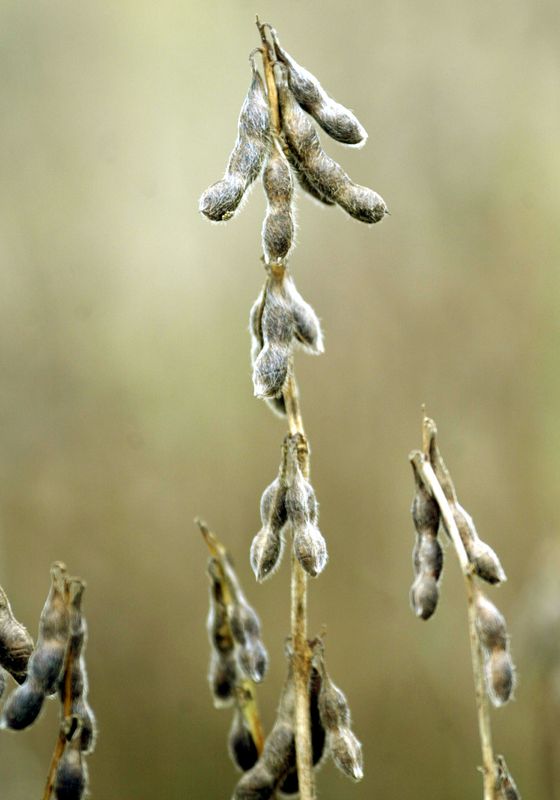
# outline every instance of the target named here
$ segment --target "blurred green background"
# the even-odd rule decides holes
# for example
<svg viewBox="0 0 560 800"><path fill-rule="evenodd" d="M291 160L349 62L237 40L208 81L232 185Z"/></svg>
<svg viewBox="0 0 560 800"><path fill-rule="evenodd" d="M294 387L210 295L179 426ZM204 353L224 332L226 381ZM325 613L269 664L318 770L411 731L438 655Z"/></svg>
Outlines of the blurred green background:
<svg viewBox="0 0 560 800"><path fill-rule="evenodd" d="M248 547L259 526L258 503L263 488L275 477L284 427L251 392L247 313L263 282L259 233L266 204L258 186L240 215L226 226L212 226L196 212L201 190L221 176L236 133L236 118L250 79L248 54L258 43L254 13L276 25L283 44L337 99L355 109L371 136L359 152L324 142L357 181L374 187L388 202L393 216L372 229L298 197L298 245L290 262L298 287L324 321L326 355L296 358L304 415L312 447L312 475L331 558L327 570L310 588L310 629L327 624L327 658L332 677L347 693L364 747L366 778L352 787L328 764L318 777L321 798L480 798L480 763L463 590L455 557L448 548L440 608L429 624L416 621L408 606L413 531L409 510L413 487L407 453L420 444L421 403L438 422L443 452L480 533L500 554L510 581L489 594L507 616L519 678L516 701L492 715L496 749L505 754L525 799L558 800L558 789L560 578L558 487L560 432L558 223L560 170L560 8L555 0L495 2L294 2L91 2L4 0L0 6L1 160L0 209L0 579L19 617L34 632L47 589L49 564L59 558L87 580L91 698L99 719L99 747L90 761L92 797L124 800L229 798L237 777L224 748L231 714L213 710L207 684L205 549L191 519L201 513L229 545L247 592L260 614L273 665L259 695L266 726L270 727L284 671L283 642L289 627L289 569L257 587L248 564ZM44 718L28 733L0 736L0 783L5 800L39 798L56 735L56 705L52 702Z"/></svg>

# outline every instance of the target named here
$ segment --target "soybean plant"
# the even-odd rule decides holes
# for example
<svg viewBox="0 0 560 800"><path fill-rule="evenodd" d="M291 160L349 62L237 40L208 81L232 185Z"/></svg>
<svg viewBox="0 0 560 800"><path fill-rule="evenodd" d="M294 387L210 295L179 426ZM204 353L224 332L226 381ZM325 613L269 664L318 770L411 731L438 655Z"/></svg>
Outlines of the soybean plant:
<svg viewBox="0 0 560 800"><path fill-rule="evenodd" d="M61 706L59 735L51 763L42 800L49 800L54 792L55 800L81 800L87 791L88 779L85 756L93 751L96 737L96 721L88 700L88 683L84 654L87 635L86 623L80 608L85 585L81 579L68 576L65 565L57 561L51 568L51 587L40 616L37 642L35 646L26 629L14 617L4 591L0 588L0 667L10 673L20 685L6 698L0 717L0 728L16 731L29 727L38 717L46 699L58 694Z"/></svg>
<svg viewBox="0 0 560 800"><path fill-rule="evenodd" d="M273 576L281 560L287 540L291 538L291 635L286 649L287 675L275 722L268 736L264 738L256 704L256 685L264 676L266 663L257 616L246 601L225 548L203 523L199 523L209 548L210 610L208 628L211 646L210 683L216 706L233 705L235 710L228 748L235 764L245 772L234 792L234 800L266 799L280 794L300 794L303 800L315 798L314 769L328 756L350 779L361 780L363 772L361 745L351 730L348 703L326 671L322 640L307 639L307 579L319 576L328 564L327 544L318 524L318 503L310 478L310 448L303 424L294 367L294 352L298 347L311 354L321 354L324 349L320 322L312 306L300 296L287 265L294 246L294 182L323 205L338 206L355 219L370 224L380 222L389 211L378 192L353 182L340 165L323 151L313 120L331 137L346 145L363 145L368 135L353 113L330 97L318 80L281 47L276 30L256 20L262 43L250 56L253 77L239 116L237 138L223 178L209 187L200 198L199 211L213 222L227 221L234 215L251 184L261 174L268 207L261 232L266 278L250 313L251 357L254 394L287 421L278 474L263 492L260 503L261 526L250 547L250 564L259 583ZM262 57L262 76L256 65L256 52Z"/></svg>
<svg viewBox="0 0 560 800"><path fill-rule="evenodd" d="M520 795L503 757L494 755L490 722L489 701L496 706L504 705L512 696L515 684L515 670L510 650L506 622L502 614L484 593L476 579L495 585L506 581L506 575L494 550L479 537L472 518L459 503L455 486L437 445L437 429L433 420L423 417L423 448L412 452L409 457L414 473L415 491L412 507L412 515L417 537L413 555L415 577L410 596L412 609L417 616L427 621L435 612L439 597L439 582L443 565L443 552L438 539L443 530L454 546L464 577L467 597L469 633L474 676L477 712L482 751L484 800L520 800Z"/></svg>

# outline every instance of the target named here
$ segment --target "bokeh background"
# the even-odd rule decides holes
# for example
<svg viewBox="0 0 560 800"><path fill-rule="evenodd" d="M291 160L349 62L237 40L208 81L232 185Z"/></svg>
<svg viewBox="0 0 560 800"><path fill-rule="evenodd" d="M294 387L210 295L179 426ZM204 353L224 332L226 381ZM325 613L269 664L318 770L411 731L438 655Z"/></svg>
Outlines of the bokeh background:
<svg viewBox="0 0 560 800"><path fill-rule="evenodd" d="M443 452L480 533L501 555L510 581L490 594L507 617L520 680L515 702L492 714L496 749L505 754L525 798L559 799L559 709L560 573L558 491L560 435L559 324L560 8L555 0L488 2L294 2L92 2L4 0L0 6L1 161L0 206L0 579L19 617L34 632L48 586L49 563L60 558L87 580L91 699L99 717L100 741L90 764L92 797L120 800L228 798L237 777L224 748L231 714L213 709L206 680L208 658L206 552L191 519L201 513L230 546L249 598L260 611L272 664L259 696L266 726L270 728L284 672L283 643L289 627L289 572L286 563L274 580L257 587L248 565L248 548L258 526L259 495L276 473L284 425L251 395L247 313L263 282L259 232L265 208L261 187L229 225L213 227L197 213L198 196L221 175L236 134L236 118L250 79L247 55L258 43L254 13L276 25L286 49L321 78L334 97L354 108L371 135L364 150L346 150L330 140L324 145L359 182L375 187L387 200L393 216L372 229L298 197L299 242L290 263L299 288L324 320L326 355L296 358L305 420L312 447L312 471L331 563L310 589L310 629L327 624L327 657L332 676L350 697L355 730L364 743L366 778L354 788L328 764L319 774L320 797L466 799L481 797L480 762L463 589L454 555L448 548L440 608L429 624L416 621L408 606L413 532L409 511L412 489L408 452L420 443L421 403L438 421ZM0 737L1 798L22 800L40 796L57 730L56 704L30 732Z"/></svg>

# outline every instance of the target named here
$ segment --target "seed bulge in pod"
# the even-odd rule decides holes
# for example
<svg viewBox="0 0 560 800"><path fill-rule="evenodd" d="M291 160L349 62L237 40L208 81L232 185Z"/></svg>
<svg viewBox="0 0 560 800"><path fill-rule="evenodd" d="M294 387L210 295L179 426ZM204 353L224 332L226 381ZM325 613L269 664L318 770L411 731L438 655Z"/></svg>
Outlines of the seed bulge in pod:
<svg viewBox="0 0 560 800"><path fill-rule="evenodd" d="M430 575L419 574L416 578L411 588L410 595L410 601L412 609L417 617L426 620L432 616L436 610L439 598L439 589L435 580Z"/></svg>
<svg viewBox="0 0 560 800"><path fill-rule="evenodd" d="M491 654L487 662L487 682L490 698L493 704L498 707L508 702L511 696L514 686L514 669L512 660L509 651L496 649Z"/></svg>
<svg viewBox="0 0 560 800"><path fill-rule="evenodd" d="M255 536L252 542L250 550L250 563L256 578L260 582L271 576L280 565L283 548L283 541L280 533L269 526L264 526Z"/></svg>
<svg viewBox="0 0 560 800"><path fill-rule="evenodd" d="M317 526L309 522L304 528L299 528L294 533L294 552L299 562L305 571L312 577L316 577L322 572L326 565L328 560L328 554L325 540Z"/></svg>
<svg viewBox="0 0 560 800"><path fill-rule="evenodd" d="M35 683L33 679L28 679L24 684L15 689L7 699L4 705L0 722L0 727L15 730L21 730L30 726L37 718L42 708L45 697L42 687Z"/></svg>
<svg viewBox="0 0 560 800"><path fill-rule="evenodd" d="M282 150L275 144L272 148L263 173L263 185L268 202L267 211L263 225L262 234L263 249L266 263L282 263L288 255L293 243L294 227L292 198L293 194L293 185L290 167Z"/></svg>
<svg viewBox="0 0 560 800"><path fill-rule="evenodd" d="M418 534L413 554L414 568L423 575L427 575L432 576L436 582L441 574L443 566L443 551L436 537L428 534Z"/></svg>
<svg viewBox="0 0 560 800"><path fill-rule="evenodd" d="M478 592L476 599L476 623L482 646L487 650L491 650L498 649L505 650L507 646L507 632L505 619L501 613L496 607L482 592Z"/></svg>
<svg viewBox="0 0 560 800"><path fill-rule="evenodd" d="M75 734L72 741L66 743L64 751L57 768L54 787L54 792L56 800L81 800L84 796L87 786L87 769L79 745L79 735Z"/></svg>
<svg viewBox="0 0 560 800"><path fill-rule="evenodd" d="M223 654L219 654L212 649L208 678L214 702L214 707L219 708L226 707L231 705L233 701L237 675L237 667L235 658L233 653Z"/></svg>
<svg viewBox="0 0 560 800"><path fill-rule="evenodd" d="M286 289L291 304L291 308L294 322L294 331L296 339L304 349L314 354L320 354L324 352L324 346L321 328L319 320L314 310L302 297L296 288L292 279L288 277L286 280Z"/></svg>
<svg viewBox="0 0 560 800"><path fill-rule="evenodd" d="M235 765L245 772L252 768L258 760L259 756L253 737L245 722L242 712L237 708L234 712L233 718L228 740L228 747L230 756Z"/></svg>
<svg viewBox="0 0 560 800"><path fill-rule="evenodd" d="M278 477L264 490L261 498L260 509L262 524L269 523L274 530L279 531L283 528L287 520L287 514L285 504L285 489Z"/></svg>
<svg viewBox="0 0 560 800"><path fill-rule="evenodd" d="M497 584L508 580L497 555L491 547L478 538L474 543L471 552L469 556L474 568L475 573L481 578L491 584Z"/></svg>

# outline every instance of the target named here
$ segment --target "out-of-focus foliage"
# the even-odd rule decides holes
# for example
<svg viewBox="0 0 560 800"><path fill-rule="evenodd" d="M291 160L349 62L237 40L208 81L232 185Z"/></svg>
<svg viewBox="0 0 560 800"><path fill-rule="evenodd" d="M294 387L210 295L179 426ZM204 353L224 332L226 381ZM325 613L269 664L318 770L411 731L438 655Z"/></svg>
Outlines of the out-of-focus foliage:
<svg viewBox="0 0 560 800"><path fill-rule="evenodd" d="M329 765L319 775L321 797L469 799L480 795L479 754L462 586L449 551L437 613L427 624L416 620L408 605L413 537L408 451L419 444L421 402L436 417L449 466L482 537L498 551L510 581L498 592L519 673L518 702L493 714L496 748L505 754L523 796L550 799L540 711L531 688L539 648L521 646L519 598L534 574L538 541L559 536L558 475L560 385L558 363L560 128L558 2L352 3L250 2L90 2L5 0L0 8L2 98L0 212L0 579L19 619L31 626L41 610L51 562L61 558L88 581L90 696L99 717L100 736L90 775L94 796L135 800L228 797L236 779L225 750L229 718L213 709L206 681L206 553L191 518L203 513L234 555L251 603L259 609L273 666L259 696L269 728L284 675L283 642L289 626L288 571L257 587L249 565L249 544L259 527L258 498L277 470L284 427L252 393L247 326L249 308L263 282L259 237L265 201L257 188L240 216L222 230L197 214L199 193L222 174L250 76L248 53L258 42L254 10L277 27L284 45L340 100L355 109L371 137L360 152L324 143L345 168L384 195L393 215L372 230L300 197L298 246L291 262L298 286L322 317L327 354L297 360L313 473L331 560L320 581L310 587L311 631L327 621L329 662L354 711L354 729L364 744L365 780L348 789ZM30 734L2 737L0 760L2 796L14 800L39 796L56 734L56 709Z"/></svg>

